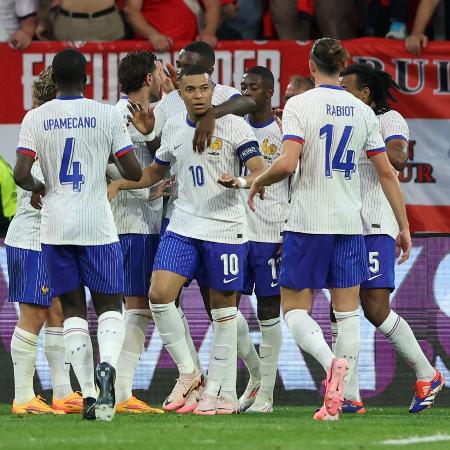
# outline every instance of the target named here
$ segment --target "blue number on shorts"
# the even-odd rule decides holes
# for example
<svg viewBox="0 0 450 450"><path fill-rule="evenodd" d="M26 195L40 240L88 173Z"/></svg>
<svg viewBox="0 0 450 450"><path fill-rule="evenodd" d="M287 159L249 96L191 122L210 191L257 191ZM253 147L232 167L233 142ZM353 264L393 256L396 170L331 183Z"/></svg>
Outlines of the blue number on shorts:
<svg viewBox="0 0 450 450"><path fill-rule="evenodd" d="M332 124L328 124L320 129L320 137L322 140L325 136L325 175L328 179L332 177L332 171L344 172L345 179L351 179L351 173L355 172L356 166L354 162L355 152L346 148L348 144L353 130L353 126L345 126L343 133L340 139L335 153L330 165L330 162L332 149L334 128Z"/></svg>
<svg viewBox="0 0 450 450"><path fill-rule="evenodd" d="M80 162L76 161L72 161L73 154L75 142L74 138L66 138L65 144L63 152L63 156L61 166L59 174L59 179L61 184L72 184L73 191L81 192L81 186L84 182L84 177L81 173L81 166ZM70 172L72 166L72 175Z"/></svg>
<svg viewBox="0 0 450 450"><path fill-rule="evenodd" d="M203 167L201 166L189 166L189 171L190 169L193 178L193 182L194 186L199 187L200 187L204 186L205 182Z"/></svg>

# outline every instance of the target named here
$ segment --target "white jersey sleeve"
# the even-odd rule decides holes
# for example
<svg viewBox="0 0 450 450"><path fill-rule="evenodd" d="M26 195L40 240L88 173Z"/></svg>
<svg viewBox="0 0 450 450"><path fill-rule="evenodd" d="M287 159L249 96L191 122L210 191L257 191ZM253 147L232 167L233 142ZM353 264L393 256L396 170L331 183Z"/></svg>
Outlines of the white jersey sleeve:
<svg viewBox="0 0 450 450"><path fill-rule="evenodd" d="M113 108L111 115L111 129L112 131L111 152L118 158L134 148L132 141L126 125L117 109Z"/></svg>
<svg viewBox="0 0 450 450"><path fill-rule="evenodd" d="M367 158L362 158L359 165L361 185L362 205L361 215L363 223L364 235L380 234L388 235L395 239L399 231L398 225L391 207L382 189L376 170ZM409 140L409 130L405 120L397 111L391 110L377 116L377 120L381 128L382 138L387 146L391 140L396 139Z"/></svg>
<svg viewBox="0 0 450 450"><path fill-rule="evenodd" d="M306 131L305 127L306 121L304 117L304 113L303 104L299 102L293 102L290 98L287 102L283 111L282 124L283 136L283 140L292 140L300 143L304 143L304 138Z"/></svg>
<svg viewBox="0 0 450 450"><path fill-rule="evenodd" d="M34 110L30 110L24 117L20 129L19 140L17 149L17 153L23 153L35 157L37 152L37 148L36 139L34 132L33 123L33 118Z"/></svg>
<svg viewBox="0 0 450 450"><path fill-rule="evenodd" d="M367 128L366 153L369 157L381 152L385 152L385 144L383 138L381 134L380 124L375 114L371 108L366 108L364 109Z"/></svg>
<svg viewBox="0 0 450 450"><path fill-rule="evenodd" d="M16 213L9 226L5 239L5 244L9 246L36 251L41 251L40 232L41 213L31 205L31 201L32 193L17 187L17 195L18 203ZM31 174L40 181L44 182L43 176L37 161L32 165Z"/></svg>
<svg viewBox="0 0 450 450"><path fill-rule="evenodd" d="M171 141L171 133L169 128L164 128L161 139L161 144L156 153L155 158L155 162L161 165L169 167L175 162L173 156L173 147ZM183 121L184 113L175 116Z"/></svg>

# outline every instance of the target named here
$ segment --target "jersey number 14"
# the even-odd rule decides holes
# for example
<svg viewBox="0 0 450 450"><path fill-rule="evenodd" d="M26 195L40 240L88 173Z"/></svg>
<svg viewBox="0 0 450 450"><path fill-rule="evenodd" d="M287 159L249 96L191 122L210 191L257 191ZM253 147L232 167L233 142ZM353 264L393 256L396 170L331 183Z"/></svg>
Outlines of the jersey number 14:
<svg viewBox="0 0 450 450"><path fill-rule="evenodd" d="M80 192L81 190L81 186L84 182L84 177L81 173L81 165L79 161L72 161L75 143L75 138L67 138L65 143L59 176L60 184L72 184L73 191Z"/></svg>
<svg viewBox="0 0 450 450"><path fill-rule="evenodd" d="M331 156L334 149L333 143L334 139L334 127L332 124L328 124L320 129L320 137L321 139L325 138L325 176L328 178L332 178L332 171L344 172L345 179L350 180L351 178L351 174L356 171L356 166L354 162L355 152L347 149L348 144L352 133L353 127L351 126L345 126L344 130L338 144L333 157L331 161Z"/></svg>

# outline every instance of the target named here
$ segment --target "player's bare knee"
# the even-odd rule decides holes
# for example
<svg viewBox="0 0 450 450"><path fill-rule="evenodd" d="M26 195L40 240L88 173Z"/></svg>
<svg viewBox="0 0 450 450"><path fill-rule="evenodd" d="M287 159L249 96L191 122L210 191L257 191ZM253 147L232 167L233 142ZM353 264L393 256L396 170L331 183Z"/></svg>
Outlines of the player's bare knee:
<svg viewBox="0 0 450 450"><path fill-rule="evenodd" d="M149 298L150 304L166 304L170 303L176 299L174 298L170 298L170 295L168 295L167 290L157 283L153 283L150 288L149 293Z"/></svg>
<svg viewBox="0 0 450 450"><path fill-rule="evenodd" d="M39 332L43 326L46 318L46 312L47 308L35 305L25 304L20 304L20 317L18 323L17 322L18 327L30 332L34 334L39 334Z"/></svg>
<svg viewBox="0 0 450 450"><path fill-rule="evenodd" d="M276 296L272 297L257 297L257 315L259 320L268 320L278 318L280 315L280 296Z"/></svg>
<svg viewBox="0 0 450 450"><path fill-rule="evenodd" d="M220 291L212 289L210 291L210 305L211 309L217 309L236 306L236 291Z"/></svg>

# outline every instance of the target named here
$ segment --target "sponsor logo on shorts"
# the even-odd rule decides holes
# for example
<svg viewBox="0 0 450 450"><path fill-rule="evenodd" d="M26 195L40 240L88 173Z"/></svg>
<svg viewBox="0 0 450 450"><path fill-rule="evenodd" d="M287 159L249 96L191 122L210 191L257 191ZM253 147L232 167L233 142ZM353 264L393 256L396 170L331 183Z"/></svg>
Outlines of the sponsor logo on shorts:
<svg viewBox="0 0 450 450"><path fill-rule="evenodd" d="M223 282L225 284L231 283L230 282L234 281L239 277L235 277L230 279L225 279L224 277Z"/></svg>
<svg viewBox="0 0 450 450"><path fill-rule="evenodd" d="M271 287L273 288L277 286L278 286L278 282L271 282Z"/></svg>
<svg viewBox="0 0 450 450"><path fill-rule="evenodd" d="M366 281L371 281L383 275L384 274L380 274L376 275L372 277L371 277Z"/></svg>
<svg viewBox="0 0 450 450"><path fill-rule="evenodd" d="M49 287L45 285L42 285L41 287L41 291L43 295L47 295L49 291Z"/></svg>

